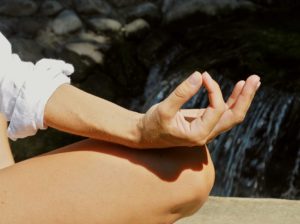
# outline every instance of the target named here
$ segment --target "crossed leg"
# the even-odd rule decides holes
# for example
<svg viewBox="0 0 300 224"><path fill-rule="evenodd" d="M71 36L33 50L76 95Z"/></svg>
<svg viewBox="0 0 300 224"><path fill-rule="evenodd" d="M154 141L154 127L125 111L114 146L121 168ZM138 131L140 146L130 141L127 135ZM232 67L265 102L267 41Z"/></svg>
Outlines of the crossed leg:
<svg viewBox="0 0 300 224"><path fill-rule="evenodd" d="M170 224L183 217L190 215L199 209L206 200L214 182L214 168L207 148L184 149L184 148L152 150L134 150L118 145L92 140L86 140L57 150L50 153L21 162L0 171L0 223L13 224L83 224L93 224L97 223L112 224Z"/></svg>

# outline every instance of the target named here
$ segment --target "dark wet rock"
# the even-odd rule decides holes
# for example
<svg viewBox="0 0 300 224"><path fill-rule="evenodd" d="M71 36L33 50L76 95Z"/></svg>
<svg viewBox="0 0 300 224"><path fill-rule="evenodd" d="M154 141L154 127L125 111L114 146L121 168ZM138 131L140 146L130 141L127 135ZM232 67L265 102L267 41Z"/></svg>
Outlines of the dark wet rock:
<svg viewBox="0 0 300 224"><path fill-rule="evenodd" d="M170 35L169 37L166 33L159 31L152 33L145 38L138 48L138 59L148 68L150 68L153 64L157 62L161 56L162 52L164 52L170 42Z"/></svg>
<svg viewBox="0 0 300 224"><path fill-rule="evenodd" d="M35 62L43 58L42 47L38 45L35 41L29 39L19 38L11 38L10 41L12 46L13 52L19 55L22 60L27 61Z"/></svg>
<svg viewBox="0 0 300 224"><path fill-rule="evenodd" d="M97 45L98 49L104 52L108 51L110 48L112 43L109 37L93 33L94 32L83 32L79 34L77 40L78 40L82 42L90 43L95 44Z"/></svg>
<svg viewBox="0 0 300 224"><path fill-rule="evenodd" d="M90 14L95 14L106 15L110 15L113 13L113 9L109 3L107 1L103 0L74 0L75 7L76 9L79 13Z"/></svg>
<svg viewBox="0 0 300 224"><path fill-rule="evenodd" d="M43 29L39 31L35 39L35 40L39 45L43 47L47 57L55 57L55 53L60 50L61 47L66 41L62 36L54 34L50 28L46 28L48 29Z"/></svg>
<svg viewBox="0 0 300 224"><path fill-rule="evenodd" d="M82 82L87 79L87 78L91 73L94 69L94 67L95 63L89 58L80 56L79 54L65 48L59 52L59 58L73 65L75 69L75 71L72 75L71 77L72 83L77 84Z"/></svg>
<svg viewBox="0 0 300 224"><path fill-rule="evenodd" d="M122 9L120 13L126 17L126 21L131 21L138 18L142 18L148 21L155 22L159 21L161 17L161 13L159 7L155 4L151 2L144 2L144 3L127 7L123 9Z"/></svg>
<svg viewBox="0 0 300 224"><path fill-rule="evenodd" d="M253 9L254 5L250 1L244 0L239 1L235 0L175 0L165 0L163 6L163 10L165 13L165 23L168 24L183 19L187 17L192 16L198 13L202 13L211 16L213 16L220 12L225 11L231 11L240 8L244 8Z"/></svg>
<svg viewBox="0 0 300 224"><path fill-rule="evenodd" d="M145 0L109 0L112 4L118 7L122 7L136 4L145 2Z"/></svg>
<svg viewBox="0 0 300 224"><path fill-rule="evenodd" d="M83 25L80 19L75 12L74 12L70 10L65 10L58 15L53 22L52 27L53 30L56 34L61 35L66 34L79 30Z"/></svg>
<svg viewBox="0 0 300 224"><path fill-rule="evenodd" d="M116 99L117 93L117 89L118 87L113 80L112 77L107 74L95 69L84 81L79 84L78 83L78 87L92 94L105 99L112 101Z"/></svg>
<svg viewBox="0 0 300 224"><path fill-rule="evenodd" d="M17 28L18 26L18 31L21 32L27 36L35 36L41 29L42 28L46 26L44 25L48 22L47 21L46 19L27 17L22 18L24 19L18 21L18 23Z"/></svg>
<svg viewBox="0 0 300 224"><path fill-rule="evenodd" d="M137 48L136 43L129 41L121 40L116 42L106 54L104 71L112 78L116 87L116 95L123 99L127 99L126 103L129 104L128 97L138 96L142 94L147 77L147 71L143 65L138 61L136 52Z"/></svg>
<svg viewBox="0 0 300 224"><path fill-rule="evenodd" d="M69 51L73 52L81 57L83 57L89 59L95 63L99 65L102 65L103 63L103 53L101 53L98 49L97 45L90 43L68 43L65 48Z"/></svg>
<svg viewBox="0 0 300 224"><path fill-rule="evenodd" d="M53 0L46 0L41 6L41 11L43 15L50 16L56 15L58 13L62 10L63 10L63 7L59 1Z"/></svg>
<svg viewBox="0 0 300 224"><path fill-rule="evenodd" d="M108 18L93 18L89 20L90 27L91 26L96 32L111 33L116 33L120 31L122 26L120 22L116 20Z"/></svg>
<svg viewBox="0 0 300 224"><path fill-rule="evenodd" d="M74 0L59 0L63 7L66 8L74 8Z"/></svg>
<svg viewBox="0 0 300 224"><path fill-rule="evenodd" d="M38 7L38 6L35 1L31 0L0 0L0 15L17 16L27 16L32 15L37 11Z"/></svg>
<svg viewBox="0 0 300 224"><path fill-rule="evenodd" d="M149 31L150 27L149 23L143 19L137 19L128 24L123 27L122 30L126 38L140 38L142 37Z"/></svg>
<svg viewBox="0 0 300 224"><path fill-rule="evenodd" d="M99 35L93 32L83 32L78 35L78 36L81 40L90 42L94 42L100 44L110 44L110 39L107 37L103 35Z"/></svg>
<svg viewBox="0 0 300 224"><path fill-rule="evenodd" d="M16 29L17 19L11 18L4 18L0 17L0 32L1 32L7 37L11 36L12 34L16 32Z"/></svg>

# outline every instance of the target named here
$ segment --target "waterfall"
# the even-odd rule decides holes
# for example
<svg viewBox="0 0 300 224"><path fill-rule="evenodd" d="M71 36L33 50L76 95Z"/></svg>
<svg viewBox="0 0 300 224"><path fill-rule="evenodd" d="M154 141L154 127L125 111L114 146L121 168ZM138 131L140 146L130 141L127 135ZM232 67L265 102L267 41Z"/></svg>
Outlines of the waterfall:
<svg viewBox="0 0 300 224"><path fill-rule="evenodd" d="M300 198L298 178L300 174L300 134L299 130L295 132L289 133L289 127L285 127L289 120L297 119L300 121L299 116L293 118L289 115L291 112L293 103L297 97L291 94L285 93L266 87L262 87L258 92L243 123L237 126L228 132L221 135L210 143L209 147L216 170L216 182L212 194L222 196L268 197L295 198ZM165 68L166 62L162 64L155 64L151 70L148 79L148 83L145 90L145 102L143 105L133 104L131 108L145 111L152 105L159 102L167 96L180 82L185 72L181 71L172 72L172 75L167 78L163 78L162 71L165 72ZM188 108L199 108L207 106L208 100L204 88L183 107ZM222 76L214 76L220 85L226 99L229 95L234 87L234 83ZM286 148L294 153L288 153L283 156L289 158L289 169L279 160L282 158L280 141L283 141ZM290 147L289 142L284 142L287 134L296 141ZM280 167L276 170L272 170L274 166ZM283 138L281 133L285 133ZM285 175L280 175L282 171ZM293 114L299 114L299 111Z"/></svg>

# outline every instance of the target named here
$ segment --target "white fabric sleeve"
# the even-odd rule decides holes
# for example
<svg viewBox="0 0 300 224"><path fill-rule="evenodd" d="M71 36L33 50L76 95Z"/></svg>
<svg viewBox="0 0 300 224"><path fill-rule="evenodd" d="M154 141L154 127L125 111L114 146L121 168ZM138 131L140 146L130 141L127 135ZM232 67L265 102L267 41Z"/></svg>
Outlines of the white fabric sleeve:
<svg viewBox="0 0 300 224"><path fill-rule="evenodd" d="M10 123L8 129L8 135L10 139L14 140L34 135L40 129L46 129L47 127L44 123L44 110L47 102L50 97L59 86L66 83L70 83L70 79L69 77L74 71L73 66L62 61L51 59L43 59L34 64L30 62L23 62L18 55L12 54L11 46L7 39L0 33L0 112L4 114L6 118Z"/></svg>

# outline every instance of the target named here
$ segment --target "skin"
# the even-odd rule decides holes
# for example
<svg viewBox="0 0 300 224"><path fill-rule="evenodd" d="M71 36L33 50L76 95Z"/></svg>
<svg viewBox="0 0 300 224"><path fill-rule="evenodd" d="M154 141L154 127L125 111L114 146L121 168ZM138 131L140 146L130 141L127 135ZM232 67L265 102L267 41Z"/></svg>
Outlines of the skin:
<svg viewBox="0 0 300 224"><path fill-rule="evenodd" d="M206 201L214 182L214 169L206 143L221 133L230 129L242 121L248 110L256 91L260 84L259 77L254 75L236 85L229 99L225 103L219 86L207 73L202 75L196 72L176 88L165 100L149 109L147 113L141 114L130 111L109 102L86 93L69 85L63 85L55 91L46 105L44 119L46 125L68 132L93 138L97 140L86 140L16 164L0 170L0 223L26 224L45 223L79 223L130 223L169 224L198 210ZM208 90L210 104L207 108L188 110L180 110L181 106L197 93L202 85ZM2 129L1 138L6 139L6 134Z"/></svg>
<svg viewBox="0 0 300 224"><path fill-rule="evenodd" d="M50 154L45 155L27 160L0 171L0 223L27 224L80 224L84 223L89 224L102 223L109 224L126 223L138 224L142 223L149 224L170 224L181 218L192 214L202 206L206 200L214 182L214 168L207 148L181 149L149 150L145 151L135 150L118 145L94 140L86 140L54 151Z"/></svg>
<svg viewBox="0 0 300 224"><path fill-rule="evenodd" d="M191 147L196 146L204 146L207 142L223 132L230 129L242 121L246 114L253 99L255 93L260 83L260 78L255 75L251 76L244 82L239 82L235 87L231 96L225 104L219 85L212 79L207 72L202 75L197 71L186 80L179 85L165 100L149 109L145 114L142 114L127 110L112 103L84 92L76 88L69 85L63 85L52 96L46 106L44 120L47 125L60 130L100 140L112 142L134 148L144 149L163 148L167 148L181 146ZM194 95L198 92L202 85L207 89L210 105L206 108L195 110L180 110L183 104L187 102Z"/></svg>
<svg viewBox="0 0 300 224"><path fill-rule="evenodd" d="M0 169L13 165L15 163L10 148L7 135L6 132L7 127L7 123L5 118L0 112Z"/></svg>

